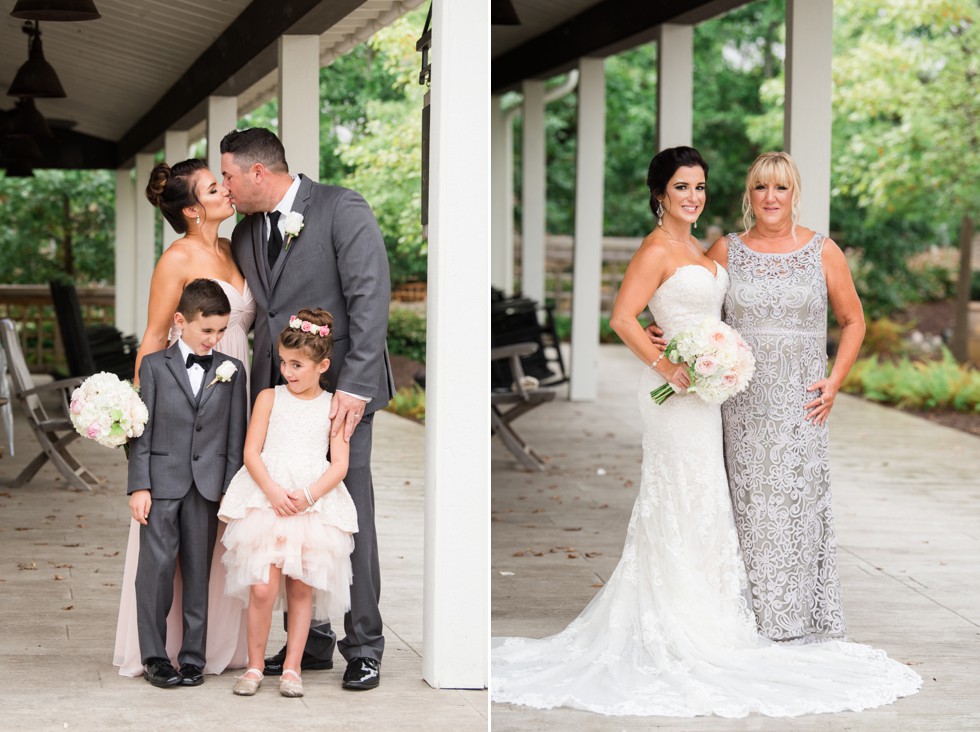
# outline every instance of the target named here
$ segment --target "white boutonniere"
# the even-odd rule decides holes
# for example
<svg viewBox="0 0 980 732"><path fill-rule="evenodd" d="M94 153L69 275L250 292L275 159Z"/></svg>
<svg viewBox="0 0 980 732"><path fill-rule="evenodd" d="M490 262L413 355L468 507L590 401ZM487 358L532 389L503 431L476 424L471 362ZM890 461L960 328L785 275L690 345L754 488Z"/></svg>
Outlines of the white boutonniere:
<svg viewBox="0 0 980 732"><path fill-rule="evenodd" d="M229 382L231 378L236 372L237 368L232 361L223 361L218 367L215 373L215 378L206 386L209 388L219 382Z"/></svg>
<svg viewBox="0 0 980 732"><path fill-rule="evenodd" d="M286 239L284 243L284 251L287 251L293 239L299 235L304 226L304 216L300 213L295 211L291 211L286 215L284 229L286 235Z"/></svg>

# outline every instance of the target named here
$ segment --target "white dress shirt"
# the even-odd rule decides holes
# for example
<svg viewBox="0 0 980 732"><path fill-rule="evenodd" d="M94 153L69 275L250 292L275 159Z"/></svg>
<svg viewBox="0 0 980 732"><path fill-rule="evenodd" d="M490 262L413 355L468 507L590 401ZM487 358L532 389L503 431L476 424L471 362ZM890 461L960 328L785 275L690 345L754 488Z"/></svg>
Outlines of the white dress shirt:
<svg viewBox="0 0 980 732"><path fill-rule="evenodd" d="M199 364L195 362L187 371L192 391L196 396L200 389L205 375L203 367ZM178 344L183 360L183 364L186 364L187 358L190 354L194 353L190 347L181 339L178 340ZM213 350L204 355L213 355Z"/></svg>

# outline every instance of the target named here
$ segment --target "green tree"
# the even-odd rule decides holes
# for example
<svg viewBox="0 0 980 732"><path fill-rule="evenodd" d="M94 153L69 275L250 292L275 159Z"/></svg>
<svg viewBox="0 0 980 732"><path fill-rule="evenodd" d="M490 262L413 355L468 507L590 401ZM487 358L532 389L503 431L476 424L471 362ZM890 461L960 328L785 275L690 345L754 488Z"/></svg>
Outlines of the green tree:
<svg viewBox="0 0 980 732"><path fill-rule="evenodd" d="M28 284L45 283L52 279L67 279L82 285L113 282L114 276L114 176L110 171L37 170L33 177L23 178L0 177L0 203L6 225L0 228L0 282L7 284Z"/></svg>
<svg viewBox="0 0 980 732"><path fill-rule="evenodd" d="M973 0L885 0L872 4L854 0L839 0L835 5L838 51L835 57L835 103L840 141L836 186L842 194L856 200L872 222L898 217L908 224L920 224L935 230L960 228L961 257L954 353L962 360L966 355L966 310L969 297L971 242L980 190L980 148L978 136L980 97L977 92L980 43L980 6Z"/></svg>

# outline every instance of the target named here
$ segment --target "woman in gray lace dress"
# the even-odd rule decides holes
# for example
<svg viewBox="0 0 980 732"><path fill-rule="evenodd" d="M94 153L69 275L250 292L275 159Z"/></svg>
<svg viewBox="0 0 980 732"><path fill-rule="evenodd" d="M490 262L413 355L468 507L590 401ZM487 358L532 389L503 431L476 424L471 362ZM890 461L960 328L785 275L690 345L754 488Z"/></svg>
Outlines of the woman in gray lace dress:
<svg viewBox="0 0 980 732"><path fill-rule="evenodd" d="M796 163L785 153L763 153L749 168L743 202L745 231L718 239L707 255L727 268L731 282L724 305L725 321L738 330L754 350L757 371L748 389L723 404L726 463L735 518L752 592L752 604L760 631L772 640L803 643L845 637L831 501L827 420L838 390L857 357L865 331L863 312L843 253L832 240L798 224L801 183ZM828 302L842 331L834 369L827 375L826 339Z"/></svg>

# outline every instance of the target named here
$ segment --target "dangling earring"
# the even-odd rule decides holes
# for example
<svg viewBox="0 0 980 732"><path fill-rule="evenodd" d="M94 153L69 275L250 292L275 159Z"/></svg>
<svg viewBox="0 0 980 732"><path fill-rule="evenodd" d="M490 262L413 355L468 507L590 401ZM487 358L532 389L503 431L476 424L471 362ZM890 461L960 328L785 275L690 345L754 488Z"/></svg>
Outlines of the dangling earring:
<svg viewBox="0 0 980 732"><path fill-rule="evenodd" d="M695 221L692 228L697 229L697 221Z"/></svg>
<svg viewBox="0 0 980 732"><path fill-rule="evenodd" d="M664 214L664 209L661 201L658 201L657 210L656 208L655 214L657 218L658 226L662 226L662 218Z"/></svg>
<svg viewBox="0 0 980 732"><path fill-rule="evenodd" d="M196 217L196 225L198 225L199 226L201 222L200 217L198 214Z"/></svg>

